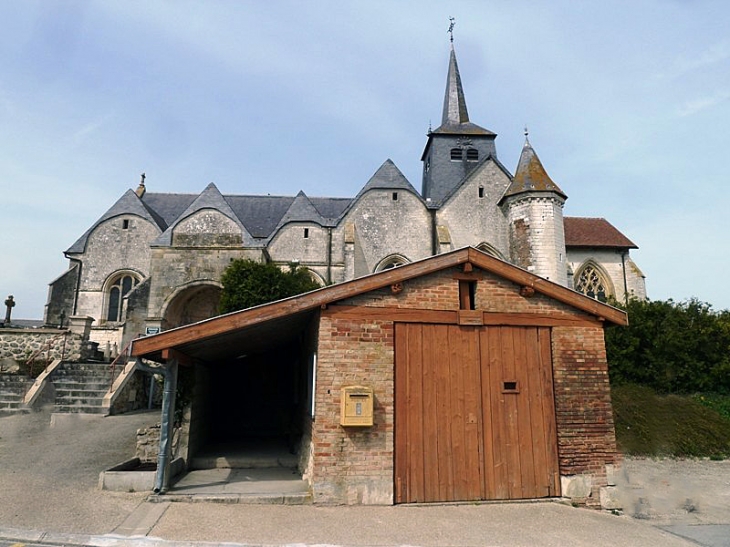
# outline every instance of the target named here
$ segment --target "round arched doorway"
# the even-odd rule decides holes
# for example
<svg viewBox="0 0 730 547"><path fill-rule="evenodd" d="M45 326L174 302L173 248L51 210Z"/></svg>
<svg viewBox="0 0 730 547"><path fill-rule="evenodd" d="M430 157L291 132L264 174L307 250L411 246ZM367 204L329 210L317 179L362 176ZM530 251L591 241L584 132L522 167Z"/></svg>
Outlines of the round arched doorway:
<svg viewBox="0 0 730 547"><path fill-rule="evenodd" d="M218 307L221 291L220 286L204 283L186 287L173 296L167 306L163 315L162 329L165 330L189 324L213 317L219 314Z"/></svg>

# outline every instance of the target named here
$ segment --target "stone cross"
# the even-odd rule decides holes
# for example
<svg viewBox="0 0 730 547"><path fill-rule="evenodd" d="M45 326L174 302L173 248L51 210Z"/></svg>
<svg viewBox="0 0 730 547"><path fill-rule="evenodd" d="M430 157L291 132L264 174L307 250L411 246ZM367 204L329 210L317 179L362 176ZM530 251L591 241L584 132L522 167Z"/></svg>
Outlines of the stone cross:
<svg viewBox="0 0 730 547"><path fill-rule="evenodd" d="M13 295L9 295L5 302L6 310L6 314L4 322L5 325L10 326L11 318L11 313L12 309L16 304L13 298Z"/></svg>

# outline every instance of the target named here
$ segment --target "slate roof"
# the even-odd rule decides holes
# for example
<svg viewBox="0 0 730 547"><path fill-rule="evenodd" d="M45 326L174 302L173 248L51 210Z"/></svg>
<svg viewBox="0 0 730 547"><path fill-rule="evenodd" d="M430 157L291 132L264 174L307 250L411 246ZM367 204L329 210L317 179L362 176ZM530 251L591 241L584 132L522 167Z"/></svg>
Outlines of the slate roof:
<svg viewBox="0 0 730 547"><path fill-rule="evenodd" d="M441 126L431 133L440 134L496 135L494 133L477 125L470 123L463 89L455 53L452 42L450 53L450 57L444 101Z"/></svg>
<svg viewBox="0 0 730 547"><path fill-rule="evenodd" d="M150 208L144 205L134 191L129 188L122 196L112 207L108 210L68 249L64 252L70 254L83 253L89 236L94 229L102 222L111 218L125 214L135 214L155 224L163 230L165 228L159 224L162 220L159 215L151 211Z"/></svg>
<svg viewBox="0 0 730 547"><path fill-rule="evenodd" d="M503 197L506 197L527 192L539 191L552 192L556 193L565 199L567 198L566 194L554 183L547 173L540 160L527 138L526 138L512 183L505 193Z"/></svg>
<svg viewBox="0 0 730 547"><path fill-rule="evenodd" d="M637 246L604 218L595 218L565 217L564 221L565 239L566 247L599 247L621 249L637 249Z"/></svg>
<svg viewBox="0 0 730 547"><path fill-rule="evenodd" d="M227 214L244 227L253 238L263 240L272 236L277 227L286 222L297 221L306 221L318 223L324 226L334 226L353 201L353 198L336 198L318 197L310 198L300 191L304 201L297 202L298 196L228 195L221 195L212 182L201 194L156 193L146 192L141 199L131 188L75 242L65 252L69 254L84 253L89 236L98 225L111 218L125 214L135 214L157 225L161 233L156 244L169 244L170 229L180 220L197 210L204 208L215 208ZM406 180L405 182L415 194L415 191Z"/></svg>
<svg viewBox="0 0 730 547"><path fill-rule="evenodd" d="M378 169L369 180L357 196L359 196L372 189L403 189L411 192L420 197L420 195L403 174L391 160L387 159Z"/></svg>

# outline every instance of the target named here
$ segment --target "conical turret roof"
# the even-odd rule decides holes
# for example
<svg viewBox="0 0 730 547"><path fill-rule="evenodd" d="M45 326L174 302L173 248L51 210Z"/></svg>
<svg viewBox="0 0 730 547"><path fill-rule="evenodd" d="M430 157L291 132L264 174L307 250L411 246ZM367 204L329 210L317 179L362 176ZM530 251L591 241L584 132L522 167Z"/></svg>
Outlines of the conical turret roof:
<svg viewBox="0 0 730 547"><path fill-rule="evenodd" d="M567 200L567 195L554 183L547 173L540 160L526 136L525 142L512 183L504 195L506 197L527 192L554 192Z"/></svg>

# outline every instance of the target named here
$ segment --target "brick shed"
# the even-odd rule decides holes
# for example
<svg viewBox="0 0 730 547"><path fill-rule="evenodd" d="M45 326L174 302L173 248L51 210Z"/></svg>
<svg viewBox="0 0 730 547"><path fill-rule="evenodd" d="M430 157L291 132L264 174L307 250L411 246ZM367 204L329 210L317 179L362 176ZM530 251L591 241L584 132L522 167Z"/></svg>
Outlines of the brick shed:
<svg viewBox="0 0 730 547"><path fill-rule="evenodd" d="M567 496L587 505L598 505L610 471L617 458L603 330L609 324L626 325L625 313L471 248L465 248L273 303L203 321L134 341L132 355L187 370L193 385L190 452L236 442L256 443L280 437L298 456L299 470L310 485L315 503L374 504L476 500L511 500ZM369 422L368 404L373 400L372 426Z"/></svg>

